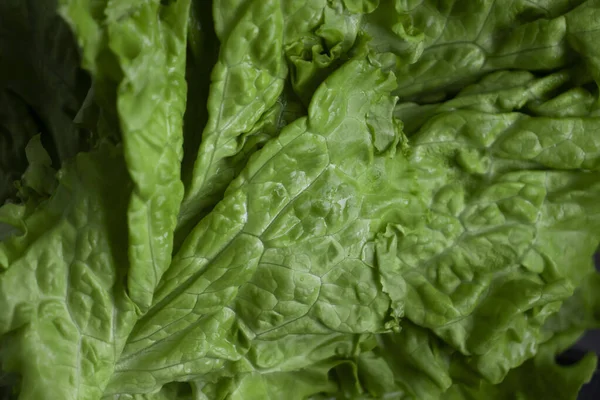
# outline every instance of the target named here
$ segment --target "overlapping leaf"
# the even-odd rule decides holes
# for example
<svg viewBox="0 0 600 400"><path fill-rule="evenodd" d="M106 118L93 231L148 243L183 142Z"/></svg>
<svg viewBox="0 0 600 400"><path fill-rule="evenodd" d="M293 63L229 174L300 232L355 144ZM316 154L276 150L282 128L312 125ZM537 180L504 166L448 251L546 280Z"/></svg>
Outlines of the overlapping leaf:
<svg viewBox="0 0 600 400"><path fill-rule="evenodd" d="M90 82L78 66L64 23L56 24L56 5L50 0L39 4L7 2L0 9L14 14L13 26L23 25L24 12L43 24L19 27L20 41L36 45L24 49L0 35L0 57L12 56L22 68L0 79L2 100L9 105L0 112L3 143L0 177L7 184L19 179L14 189L1 188L0 198L19 202L0 207L0 358L3 372L20 399L332 399L437 399L572 398L594 370L595 357L589 356L571 368L559 367L553 358L599 322L598 275L589 262L600 241L600 124L598 115L597 1L498 2L337 0L219 0L211 3L191 0L61 1L59 11L73 29ZM41 50L40 43L53 39L57 46ZM62 27L46 38L50 26Z"/></svg>

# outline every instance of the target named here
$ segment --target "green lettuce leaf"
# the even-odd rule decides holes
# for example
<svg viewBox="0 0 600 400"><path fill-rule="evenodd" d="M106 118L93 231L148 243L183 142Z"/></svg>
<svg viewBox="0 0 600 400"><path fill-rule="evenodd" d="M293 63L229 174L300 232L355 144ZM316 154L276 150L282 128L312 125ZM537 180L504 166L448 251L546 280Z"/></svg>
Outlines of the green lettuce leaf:
<svg viewBox="0 0 600 400"><path fill-rule="evenodd" d="M133 392L149 391L178 377L202 376L231 363L236 370L251 368L243 359L254 339L283 337L289 333L358 333L384 330L384 320L389 304L387 297L379 292L373 269L360 260L370 221L359 219L361 189L350 176L362 173L357 162L373 163L372 138L366 123L371 98L383 103L371 111L392 114L394 101L382 101L393 83L391 78L365 62L355 62L346 65L330 77L332 87L339 87L341 82L352 82L346 89L346 95L333 97L328 85L323 85L311 105L308 119L302 118L287 127L280 135L252 157L246 168L228 189L225 197L208 216L203 219L186 240L156 292L153 307L139 320L130 337L109 390ZM327 251L312 262L294 258L293 253L302 254L319 242ZM336 102L331 106L348 111L333 118L320 111L320 102ZM342 147L332 145L340 140L351 140L354 146ZM286 301L277 301L277 295L290 296ZM354 136L339 136L343 130ZM327 272L336 265L336 274ZM363 121L358 120L355 114L362 115ZM278 285L281 289L270 294Z"/></svg>
<svg viewBox="0 0 600 400"><path fill-rule="evenodd" d="M557 364L556 356L573 344L583 333L587 329L598 329L600 325L600 299L597 288L600 283L600 274L592 272L571 298L567 299L559 312L551 317L543 328L549 339L541 345L535 357L510 372L500 385L483 384L475 388L462 385L454 385L443 399L504 399L510 396L521 399L548 397L566 399L576 399L580 387L590 379L597 367L597 357L589 353L575 365L561 366Z"/></svg>
<svg viewBox="0 0 600 400"><path fill-rule="evenodd" d="M136 318L135 309L122 286L127 264L127 236L126 213L128 194L131 190L121 152L113 148L107 148L100 152L78 156L61 171L58 187L52 197L23 221L27 231L0 244L0 264L4 270L0 280L0 306L2 310L0 326L2 370L19 374L21 378L20 399L60 398L65 399L97 399L102 395L103 389L112 373L119 351L127 337L128 327Z"/></svg>
<svg viewBox="0 0 600 400"><path fill-rule="evenodd" d="M18 399L148 400L371 399L432 400L574 398L595 369L597 358L590 354L571 367L560 366L555 359L587 330L600 327L600 277L590 261L600 242L600 128L596 21L600 2L594 0L496 1L328 0L124 0L8 1L1 4L0 45L0 79L0 202L0 266L0 385Z"/></svg>
<svg viewBox="0 0 600 400"><path fill-rule="evenodd" d="M174 229L184 188L180 179L180 165L183 155L182 144L183 138L182 127L186 93L185 72L185 55L189 1L180 1L164 5L158 2L103 2L85 5L80 2L63 0L62 11L70 21L84 46L85 65L92 73L106 67L106 75L115 74L119 77L116 87L116 107L128 172L134 184L134 190L129 201L129 258L130 266L127 278L129 294L141 309L146 309L151 303L154 289L170 262ZM105 63L103 52L110 52L111 59Z"/></svg>
<svg viewBox="0 0 600 400"><path fill-rule="evenodd" d="M218 59L212 71L210 92L208 100L209 116L204 132L196 132L202 139L195 163L193 173L182 206L180 221L185 236L198 221L207 207L212 206L221 198L223 192L234 176L235 167L229 158L238 153L243 144L239 137L253 128L263 113L273 106L283 89L286 68L283 58L281 44L283 37L283 18L278 1L239 0L222 5L223 1L215 1L212 7L216 10L214 24L217 36L221 43Z"/></svg>
<svg viewBox="0 0 600 400"><path fill-rule="evenodd" d="M384 57L385 62L397 71L398 86L396 93L403 99L444 97L467 83L471 83L487 73L498 70L519 69L534 71L549 71L572 64L579 59L575 55L579 47L570 45L579 31L589 29L585 18L578 17L586 7L594 8L592 0L571 13L567 12L584 1L567 1L533 2L525 0L513 1L509 7L493 0L473 2L445 1L421 1L397 0L384 2L375 11L367 16L365 29L373 38L373 45L381 52L389 52L394 57ZM586 48L583 54L592 54Z"/></svg>
<svg viewBox="0 0 600 400"><path fill-rule="evenodd" d="M186 25L189 3L179 1L175 6L148 4L130 14L126 4L105 4L107 23L97 24L87 19L74 21L73 26L83 32L79 40L85 44L94 37L93 27L102 26L103 47L84 50L84 64L94 75L97 96L92 100L100 109L97 130L119 129L112 137L122 137L122 149L100 142L98 151L78 156L71 166L60 171L59 187L50 199L28 214L11 207L1 209L3 217L18 210L22 234L8 239L0 252L0 262L6 271L2 276L3 334L3 369L22 375L22 398L54 398L93 399L101 396L139 311L150 304L155 286L170 262L173 233L183 189L180 179L182 124L185 94L184 82ZM23 177L23 182L33 189L53 181L41 181L40 172L47 162L36 155ZM83 14L98 17L97 8L85 9L85 4L64 2L62 11L75 19ZM123 30L144 28L144 35L125 35ZM148 46L148 38L162 46L162 52ZM116 114L120 126L113 125L111 119ZM170 101L157 103L156 99L164 96ZM105 77L119 78L119 82L111 82ZM106 60L106 51L111 51L112 59ZM104 68L108 69L106 75L96 73ZM116 103L103 108L112 98ZM53 374L44 373L53 368Z"/></svg>

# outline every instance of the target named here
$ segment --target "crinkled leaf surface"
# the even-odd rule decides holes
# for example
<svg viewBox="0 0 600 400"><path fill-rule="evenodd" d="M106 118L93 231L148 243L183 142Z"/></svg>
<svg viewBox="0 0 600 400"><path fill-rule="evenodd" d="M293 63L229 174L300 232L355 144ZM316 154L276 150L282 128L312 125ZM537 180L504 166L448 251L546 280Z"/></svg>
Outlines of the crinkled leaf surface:
<svg viewBox="0 0 600 400"><path fill-rule="evenodd" d="M130 295L140 308L146 309L151 302L154 289L170 262L174 228L183 191L180 175L180 165L182 158L182 121L186 98L185 67L185 51L189 1L179 1L171 3L127 1L123 2L105 1L92 4L65 0L61 2L63 12L74 28L84 49L85 65L91 72L107 69L106 75L116 80L116 106L126 162L134 187L130 200L128 218L130 268L128 275L128 287Z"/></svg>
<svg viewBox="0 0 600 400"><path fill-rule="evenodd" d="M216 34L221 43L218 59L211 73L211 85L208 100L209 117L204 132L197 132L202 138L190 183L182 208L181 221L187 234L187 225L197 223L198 217L207 207L215 204L234 175L234 167L228 158L236 154L244 143L239 142L238 137L251 130L258 121L261 115L274 105L283 88L286 69L282 54L283 20L281 9L277 0L255 0L219 1L213 3Z"/></svg>
<svg viewBox="0 0 600 400"><path fill-rule="evenodd" d="M598 112L597 1L553 1L269 0L199 0L95 1L61 0L59 4L7 1L0 8L14 13L15 43L0 35L0 60L11 56L22 69L0 77L2 91L0 169L1 182L19 181L15 189L1 188L0 195L20 202L0 207L0 386L8 382L19 399L151 400L276 399L397 399L432 400L573 398L596 366L593 354L570 368L557 365L555 356L600 322L600 278L589 262L600 241L600 124ZM83 77L69 32L57 12L68 22L80 47L81 63L93 80ZM78 142L83 129L91 139L85 146ZM26 17L45 24L26 26ZM57 47L40 48L48 40ZM52 70L59 78L43 78Z"/></svg>
<svg viewBox="0 0 600 400"><path fill-rule="evenodd" d="M393 84L388 76L366 63L354 62L333 74L330 85L337 88L341 82L348 82L346 95L339 96L326 84L316 94L308 119L297 120L251 159L243 172L228 190L224 199L192 232L175 258L156 293L154 305L135 327L118 368L113 385L129 390L148 390L177 376L202 375L224 367L225 362L239 362L235 368L250 368L242 359L249 350L251 339L284 337L291 333L359 333L383 330L389 300L378 288L374 269L361 260L361 253L370 232L370 221L360 217L362 188L351 177L365 170L357 163L383 162L384 157L374 158L370 134L365 120L373 98L380 99ZM333 115L320 112L319 102L326 102L339 111ZM393 105L391 101L372 111L392 114ZM320 258L311 261L311 251L317 243L326 251L314 253ZM335 146L336 142L344 139L355 145L348 147ZM161 354L170 359L165 369L165 359L155 354Z"/></svg>
<svg viewBox="0 0 600 400"><path fill-rule="evenodd" d="M2 243L0 250L0 263L4 269L0 283L0 306L3 311L0 321L0 334L2 338L2 366L4 370L20 373L22 379L20 399L60 398L65 399L96 399L100 397L126 339L129 325L136 319L134 306L127 296L122 284L127 264L127 237L126 212L128 193L130 187L121 153L115 149L105 149L101 152L79 156L62 169L58 187L52 198L24 221L26 233Z"/></svg>

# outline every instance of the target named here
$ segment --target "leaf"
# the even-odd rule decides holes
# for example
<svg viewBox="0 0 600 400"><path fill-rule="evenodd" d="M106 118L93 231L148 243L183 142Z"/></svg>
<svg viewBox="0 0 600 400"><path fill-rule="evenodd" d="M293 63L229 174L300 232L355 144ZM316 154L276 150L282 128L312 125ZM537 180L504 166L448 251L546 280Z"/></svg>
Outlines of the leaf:
<svg viewBox="0 0 600 400"><path fill-rule="evenodd" d="M596 115L594 95L587 90L579 86L577 71L566 69L540 77L526 71L502 71L494 72L481 78L478 82L465 87L453 98L442 103L420 104L409 102L398 103L394 116L404 121L404 130L408 135L412 135L429 119L441 113L459 109L478 111L488 113L504 113L516 111L533 116L542 116L555 118L566 117L584 117Z"/></svg>
<svg viewBox="0 0 600 400"><path fill-rule="evenodd" d="M471 111L452 111L435 116L411 138L410 170L419 184L406 190L407 203L422 204L396 216L381 232L375 246L383 287L388 293L398 314L421 326L431 329L441 338L469 358L469 366L493 383L499 383L507 372L535 354L536 344L541 341L540 330L546 320L573 291L589 268L589 260L597 248L600 211L593 199L599 194L600 184L595 171L598 167L595 128L596 120L532 118L519 114L490 114ZM410 192L418 195L417 199L410 199Z"/></svg>
<svg viewBox="0 0 600 400"><path fill-rule="evenodd" d="M153 390L156 386L193 373L196 378L214 371L228 362L240 361L254 338L276 339L291 333L358 333L383 330L389 302L378 292L372 269L359 258L365 241L362 236L369 233L369 221L359 219L361 188L355 184L351 174L361 175L360 163L368 164L374 161L370 134L364 119L368 112L386 112L390 105L371 107L371 99L380 99L391 86L390 78L364 62L352 62L333 75L316 96L309 111L309 118L297 120L252 157L246 168L229 188L224 199L192 232L175 258L156 293L154 305L135 327L113 379L112 392ZM332 118L319 110L333 100L344 113ZM346 86L346 95L332 97L332 88L349 79L354 83ZM293 254L304 254L318 243L325 252L317 251L315 261ZM342 147L334 145L339 140L349 141L349 145ZM271 294L273 283L282 288ZM302 223L297 217L312 215ZM339 136L342 130L352 135ZM347 152L354 155L350 164ZM135 387L129 384L136 375ZM196 341L199 334L206 339Z"/></svg>
<svg viewBox="0 0 600 400"><path fill-rule="evenodd" d="M145 310L151 303L154 289L170 262L174 231L184 188L180 180L180 165L182 158L182 128L186 89L185 78L185 50L189 1L179 1L166 6L154 1L145 3L108 1L103 4L85 7L80 3L64 0L62 10L74 27L84 48L84 65L95 75L104 68L106 76L114 75L113 69L119 69L116 81L116 108L123 142L125 159L134 187L129 206L129 261L128 286L129 294L141 309ZM112 62L103 63L102 52L111 52ZM102 16L99 6L104 7ZM80 16L87 15L87 20Z"/></svg>
<svg viewBox="0 0 600 400"><path fill-rule="evenodd" d="M40 135L36 135L30 140L25 149L26 154L29 164L23 175L21 183L21 197L25 199L31 195L28 192L33 196L39 197L50 196L54 191L56 184L55 176L56 172L51 165L52 163L50 157L42 145Z"/></svg>
<svg viewBox="0 0 600 400"><path fill-rule="evenodd" d="M396 71L398 87L395 93L402 99L422 99L427 95L442 98L487 73L498 70L519 69L534 71L549 71L571 65L574 59L571 55L575 49L570 46L569 32L576 31L587 25L584 20L564 13L582 2L569 2L561 1L540 3L521 0L512 2L510 8L493 0L465 3L454 1L437 2L433 1L418 2L397 0L394 7L390 1L366 17L365 29L373 38L373 44L379 53L389 52L394 55L391 60L383 61Z"/></svg>
<svg viewBox="0 0 600 400"><path fill-rule="evenodd" d="M106 148L100 152L79 156L65 167L61 173L57 190L49 200L24 220L26 231L24 235L11 238L0 244L0 263L5 270L0 276L0 306L3 311L0 318L2 370L19 374L21 378L20 399L36 399L48 397L74 400L99 398L112 372L117 358L127 336L128 328L136 318L135 311L122 286L127 260L125 212L130 188L121 154L116 149Z"/></svg>
<svg viewBox="0 0 600 400"><path fill-rule="evenodd" d="M0 235L0 385L22 399L156 400L227 399L502 399L573 398L596 366L593 355L566 369L556 364L555 356L573 344L584 331L600 324L599 281L590 261L600 242L600 146L595 34L596 0L493 1L259 0L127 0L14 2L0 4L0 17L10 29L0 31L0 56L10 68L0 74L1 138L0 184L18 180L15 188L1 188Z"/></svg>
<svg viewBox="0 0 600 400"><path fill-rule="evenodd" d="M284 9L284 20L285 24L284 39L285 54L290 73L290 78L293 89L304 104L308 105L319 85L336 69L340 67L343 63L357 55L363 56L366 51L366 40L361 36L359 28L363 17L357 10L358 4L344 7L341 1L312 0L307 2L299 1L287 2Z"/></svg>
<svg viewBox="0 0 600 400"><path fill-rule="evenodd" d="M485 383L479 387L466 387L462 385L454 385L443 399L478 399L483 397L493 399L503 399L510 395L520 399L537 398L547 396L564 399L576 399L581 387L590 380L597 367L597 356L593 354L587 354L584 358L574 365L566 366L560 366L555 359L558 354L571 346L586 329L600 327L600 320L597 286L600 282L600 275L596 272L591 272L588 279L577 290L574 296L567 300L559 312L550 318L544 329L553 335L550 340L541 345L535 357L509 373L501 384L494 386Z"/></svg>
<svg viewBox="0 0 600 400"><path fill-rule="evenodd" d="M183 230L184 237L199 220L206 208L214 205L221 197L224 190L233 178L235 168L228 159L238 153L243 144L238 138L252 129L263 113L273 106L282 91L286 69L283 58L281 44L283 37L283 18L277 1L272 0L266 1L240 0L226 7L219 2L214 4L216 18L214 22L218 38L222 41L218 60L212 72L210 93L208 101L209 115L208 122L202 133L202 140L197 155L191 180L187 188L179 220L179 229Z"/></svg>

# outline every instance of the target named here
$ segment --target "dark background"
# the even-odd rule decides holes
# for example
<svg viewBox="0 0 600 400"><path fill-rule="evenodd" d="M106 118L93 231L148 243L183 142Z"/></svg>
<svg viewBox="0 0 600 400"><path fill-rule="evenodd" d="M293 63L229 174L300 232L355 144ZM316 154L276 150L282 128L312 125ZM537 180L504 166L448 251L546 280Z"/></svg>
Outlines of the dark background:
<svg viewBox="0 0 600 400"><path fill-rule="evenodd" d="M600 357L600 330L594 330L588 332L574 347L563 355L567 362L574 362L582 358L585 353L591 351L595 351ZM600 364L591 382L584 386L581 391L578 400L596 400L600 399ZM595 256L596 267L600 272L600 252Z"/></svg>

